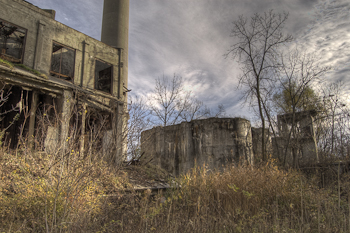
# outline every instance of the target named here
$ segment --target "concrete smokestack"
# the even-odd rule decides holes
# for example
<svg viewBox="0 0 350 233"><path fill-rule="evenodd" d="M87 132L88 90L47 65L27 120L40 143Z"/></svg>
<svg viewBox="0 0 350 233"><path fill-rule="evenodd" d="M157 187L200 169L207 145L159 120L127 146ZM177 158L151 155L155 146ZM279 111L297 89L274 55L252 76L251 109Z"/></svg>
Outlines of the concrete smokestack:
<svg viewBox="0 0 350 233"><path fill-rule="evenodd" d="M122 75L124 84L127 88L128 76L128 45L129 23L129 0L104 0L103 19L102 24L102 28L101 41L108 45L118 49L122 49L122 60L123 64L122 71Z"/></svg>

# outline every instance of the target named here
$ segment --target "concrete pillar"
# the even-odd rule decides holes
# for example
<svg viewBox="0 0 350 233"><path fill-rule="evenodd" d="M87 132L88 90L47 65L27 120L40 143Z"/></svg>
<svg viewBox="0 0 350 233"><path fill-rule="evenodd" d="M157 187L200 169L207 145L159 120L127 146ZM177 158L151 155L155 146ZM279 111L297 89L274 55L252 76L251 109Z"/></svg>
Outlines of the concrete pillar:
<svg viewBox="0 0 350 233"><path fill-rule="evenodd" d="M159 166L163 168L163 161L162 157L164 156L165 140L165 132L164 127L158 126L160 127L155 128L155 155L154 155L157 162Z"/></svg>
<svg viewBox="0 0 350 233"><path fill-rule="evenodd" d="M312 116L310 115L306 115L300 122L300 127L302 131L301 133L302 137L301 141L300 141L302 153L303 157L301 163L302 165L305 164L307 165L312 163L319 162L318 152L317 147L317 143L315 131L314 126L314 120Z"/></svg>
<svg viewBox="0 0 350 233"><path fill-rule="evenodd" d="M106 44L115 48L122 49L122 64L120 64L119 68L123 67L122 68L122 81L127 88L128 84L128 45L129 23L129 0L104 0L104 5L102 26L101 41Z"/></svg>
<svg viewBox="0 0 350 233"><path fill-rule="evenodd" d="M48 126L44 143L45 151L49 154L54 154L57 152L58 146L60 144L56 143L59 141L59 133L57 128L50 126Z"/></svg>
<svg viewBox="0 0 350 233"><path fill-rule="evenodd" d="M108 159L111 157L115 156L113 152L115 151L114 148L115 144L113 142L113 130L107 130L103 132L102 147L103 151L103 155ZM115 161L118 162L120 161Z"/></svg>
<svg viewBox="0 0 350 233"><path fill-rule="evenodd" d="M250 121L247 120L242 118L235 118L236 130L236 134L237 136L236 141L239 157L239 161L235 161L241 164L248 164L253 165L254 159L254 157L252 147L252 141L251 128ZM265 137L266 139L266 134Z"/></svg>
<svg viewBox="0 0 350 233"><path fill-rule="evenodd" d="M35 115L38 103L38 93L37 91L33 91L32 94L31 107L30 112L29 127L28 131L29 143L30 148L33 148L34 146L34 138L35 124L35 120L36 116Z"/></svg>
<svg viewBox="0 0 350 233"><path fill-rule="evenodd" d="M46 25L44 24L46 23L41 20L39 20L38 24L38 28L36 44L35 51L35 56L33 68L36 70L42 71L42 69L40 69L41 61L42 57L43 43L44 29Z"/></svg>
<svg viewBox="0 0 350 233"><path fill-rule="evenodd" d="M124 144L126 141L126 128L124 125L125 117L123 113L124 113L124 105L120 103L116 103L115 110L113 114L112 121L112 135L114 147L112 151L112 161L117 164L125 160L127 155L125 150L125 146Z"/></svg>
<svg viewBox="0 0 350 233"><path fill-rule="evenodd" d="M180 168L180 174L184 174L194 167L194 162L191 155L193 155L194 151L193 150L192 128L192 123L188 122L182 122L181 125L181 130L183 133L181 140L181 150L180 154L181 156L180 161L182 162Z"/></svg>
<svg viewBox="0 0 350 233"><path fill-rule="evenodd" d="M61 121L61 140L63 148L63 152L64 151L66 150L69 139L68 137L69 129L69 125L71 113L71 108L73 100L72 96L72 92L67 90L64 90L63 92L61 108L61 112L62 116Z"/></svg>
<svg viewBox="0 0 350 233"><path fill-rule="evenodd" d="M81 69L80 82L80 86L83 87L87 85L85 84L84 86L84 81L87 82L84 79L85 66L86 61L85 57L86 59L86 49L87 45L90 45L84 41L82 43L82 58Z"/></svg>

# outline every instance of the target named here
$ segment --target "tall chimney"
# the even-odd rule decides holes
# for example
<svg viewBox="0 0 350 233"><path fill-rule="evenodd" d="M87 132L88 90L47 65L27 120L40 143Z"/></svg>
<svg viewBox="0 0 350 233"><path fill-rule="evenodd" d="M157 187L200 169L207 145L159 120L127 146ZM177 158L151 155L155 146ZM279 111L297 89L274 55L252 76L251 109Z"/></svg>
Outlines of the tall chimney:
<svg viewBox="0 0 350 233"><path fill-rule="evenodd" d="M123 64L122 69L122 80L127 88L128 76L128 45L129 23L129 0L104 0L103 18L102 25L101 41L110 46L122 50L122 60Z"/></svg>

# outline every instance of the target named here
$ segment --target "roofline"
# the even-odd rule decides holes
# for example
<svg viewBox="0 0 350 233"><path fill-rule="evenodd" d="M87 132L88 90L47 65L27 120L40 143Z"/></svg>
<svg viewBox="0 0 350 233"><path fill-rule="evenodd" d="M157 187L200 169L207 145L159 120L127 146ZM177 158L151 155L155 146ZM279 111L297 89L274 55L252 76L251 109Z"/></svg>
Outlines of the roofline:
<svg viewBox="0 0 350 233"><path fill-rule="evenodd" d="M51 19L55 19L53 17L53 14L48 12L41 8L40 8L25 0L11 0L13 1L28 7L29 8Z"/></svg>

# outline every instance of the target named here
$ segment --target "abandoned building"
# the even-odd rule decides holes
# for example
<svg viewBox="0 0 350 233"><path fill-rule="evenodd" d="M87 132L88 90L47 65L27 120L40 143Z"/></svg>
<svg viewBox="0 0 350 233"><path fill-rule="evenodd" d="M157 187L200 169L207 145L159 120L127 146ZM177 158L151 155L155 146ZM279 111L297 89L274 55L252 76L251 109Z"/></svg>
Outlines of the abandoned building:
<svg viewBox="0 0 350 233"><path fill-rule="evenodd" d="M141 137L142 152L145 159L176 176L184 174L196 166L200 166L204 164L210 169L220 169L224 166L231 163L236 165L248 164L253 165L256 158L261 159L262 149L262 128L253 128L248 120L240 118L211 118L207 119L195 120L189 122L183 122L180 124L163 127L161 126L142 132ZM292 114L278 115L278 129L276 136L266 128L265 133L266 151L269 158L274 158L281 162L287 167L297 167L318 163L317 143L315 135L314 122L314 118L318 113L315 111L305 111ZM291 122L295 122L294 126Z"/></svg>
<svg viewBox="0 0 350 233"><path fill-rule="evenodd" d="M314 110L310 111L305 111L294 113L294 117L292 113L277 116L279 136L272 139L272 145L274 157L278 158L285 166L294 167L304 166L306 165L318 163L319 161L315 131L314 119L317 114L317 111Z"/></svg>
<svg viewBox="0 0 350 233"><path fill-rule="evenodd" d="M197 165L207 164L208 169L219 169L229 163L242 164L253 164L253 158L251 128L249 120L241 118L210 118L206 119L194 120L190 122L182 122L181 124L162 127L161 126L142 132L141 139L142 147L145 157L149 159L154 164L164 169L175 176L185 173Z"/></svg>
<svg viewBox="0 0 350 233"><path fill-rule="evenodd" d="M77 144L83 152L93 131L99 131L98 139L105 150L113 147L113 159L120 157L125 149L123 145L123 127L127 113L125 113L128 87L128 44L129 0L104 0L104 6L101 41L94 39L55 20L55 11L42 9L22 0L0 0L0 81L2 89L1 110L2 114L1 129L7 129L2 139L13 148L17 146L20 136L26 135L29 140L37 139L38 135L43 136L41 146L45 149L58 150L57 146L64 144L69 141L71 134L79 137ZM96 124L104 125L97 130ZM6 93L11 93L5 102ZM44 120L47 125L40 125Z"/></svg>

